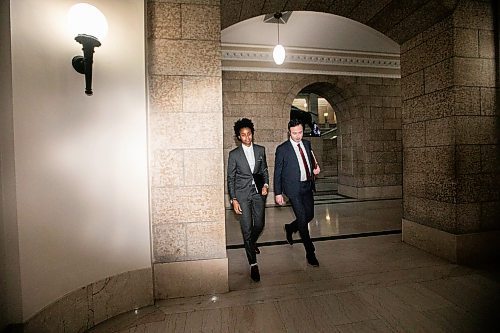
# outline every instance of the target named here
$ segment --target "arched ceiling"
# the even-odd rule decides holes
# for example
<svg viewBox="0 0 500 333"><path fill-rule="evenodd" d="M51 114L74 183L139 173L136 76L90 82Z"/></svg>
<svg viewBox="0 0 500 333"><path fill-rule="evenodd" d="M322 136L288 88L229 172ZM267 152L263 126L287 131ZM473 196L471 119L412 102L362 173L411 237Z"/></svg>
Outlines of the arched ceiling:
<svg viewBox="0 0 500 333"><path fill-rule="evenodd" d="M382 33L400 44L428 28L452 13L459 0L251 0L220 0L221 6L221 28L224 29L234 24L257 16L280 11L311 11L329 13L345 17L364 24Z"/></svg>
<svg viewBox="0 0 500 333"><path fill-rule="evenodd" d="M280 24L280 43L286 47L331 50L373 52L377 53L400 54L399 44L374 29L353 20L332 14L303 11L293 11L286 24ZM277 42L277 23L264 23L264 14L235 24L223 30L221 34L222 44L239 44L274 47Z"/></svg>
<svg viewBox="0 0 500 333"><path fill-rule="evenodd" d="M399 59L400 55L400 47L398 43L370 27L350 19L333 14L307 11L293 11L285 14L288 18L286 24L280 24L280 43L285 47L286 53L285 63L277 66L272 59L272 51L277 42L278 28L277 23L266 23L264 15L251 18L228 27L221 32L222 50L222 67L224 71L249 71L345 75L391 77L400 77Z"/></svg>

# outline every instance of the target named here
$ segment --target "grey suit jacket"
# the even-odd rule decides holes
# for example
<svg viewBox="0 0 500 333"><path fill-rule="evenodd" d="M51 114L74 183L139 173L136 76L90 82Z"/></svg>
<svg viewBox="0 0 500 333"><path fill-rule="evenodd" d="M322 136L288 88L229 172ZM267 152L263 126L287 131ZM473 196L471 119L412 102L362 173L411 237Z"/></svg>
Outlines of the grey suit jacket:
<svg viewBox="0 0 500 333"><path fill-rule="evenodd" d="M229 154L227 169L227 178L228 192L231 199L235 198L241 201L248 198L254 185L252 185L253 178L253 174L258 174L263 176L265 183L269 184L269 177L266 156L264 147L259 145L253 144L253 147L255 159L255 165L253 173L251 170L242 147L240 146L232 150Z"/></svg>

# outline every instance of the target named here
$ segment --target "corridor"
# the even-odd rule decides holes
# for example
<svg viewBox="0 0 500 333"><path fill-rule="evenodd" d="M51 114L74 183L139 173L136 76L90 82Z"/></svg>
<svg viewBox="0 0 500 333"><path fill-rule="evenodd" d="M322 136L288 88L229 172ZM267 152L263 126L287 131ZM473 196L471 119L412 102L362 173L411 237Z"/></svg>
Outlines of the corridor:
<svg viewBox="0 0 500 333"><path fill-rule="evenodd" d="M91 332L149 333L156 332L431 332L498 332L498 323L494 318L500 307L500 273L498 268L478 269L453 264L401 242L401 236L398 231L401 221L401 200L388 200L357 202L332 201L331 203L315 205L316 218L310 225L312 237L325 240L315 242L320 268L313 268L306 264L302 246L299 242L292 246L285 244L282 226L291 216L290 207L266 208L267 224L260 241L261 253L258 258L261 274L261 283L251 282L244 250L238 247L241 237L238 225L231 211L227 211L226 225L228 246L236 248L228 249L230 293L164 300L155 305L115 317L94 328Z"/></svg>

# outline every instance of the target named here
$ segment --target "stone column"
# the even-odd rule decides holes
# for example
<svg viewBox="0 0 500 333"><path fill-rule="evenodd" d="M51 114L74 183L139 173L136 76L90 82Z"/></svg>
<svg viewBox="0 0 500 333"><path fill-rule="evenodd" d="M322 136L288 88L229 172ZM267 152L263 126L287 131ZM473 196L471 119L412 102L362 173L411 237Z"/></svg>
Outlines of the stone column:
<svg viewBox="0 0 500 333"><path fill-rule="evenodd" d="M404 203L403 240L418 247L454 262L467 263L490 258L499 253L500 230L499 217L500 208L499 154L498 139L499 135L498 84L495 80L499 69L495 67L494 20L492 2L465 0L460 2L451 16L403 44L401 58L402 80L404 165L403 175Z"/></svg>
<svg viewBox="0 0 500 333"><path fill-rule="evenodd" d="M318 99L318 95L311 93L310 96L308 103L309 103L308 108L309 112L313 113L317 115L318 115L318 119L316 119L316 122L319 122L319 116ZM313 120L315 120L314 118L313 116Z"/></svg>
<svg viewBox="0 0 500 333"><path fill-rule="evenodd" d="M155 298L159 299L224 292L228 290L228 272L225 245L222 105L222 87L220 55L220 15L219 0L181 0L163 1L148 1L148 54L150 183L151 189L151 229Z"/></svg>
<svg viewBox="0 0 500 333"><path fill-rule="evenodd" d="M401 198L401 174L402 164L401 141L401 116L400 79L369 77L357 77L349 86L346 99L337 103L339 110L337 114L339 133L338 141L339 159L339 193L348 196L361 199L384 198Z"/></svg>

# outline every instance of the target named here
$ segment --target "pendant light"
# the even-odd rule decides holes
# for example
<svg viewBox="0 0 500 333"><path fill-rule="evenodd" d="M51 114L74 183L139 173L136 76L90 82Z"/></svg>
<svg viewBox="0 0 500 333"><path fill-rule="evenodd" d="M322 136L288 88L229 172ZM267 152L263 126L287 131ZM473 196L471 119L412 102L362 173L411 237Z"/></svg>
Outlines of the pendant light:
<svg viewBox="0 0 500 333"><path fill-rule="evenodd" d="M274 18L277 20L278 38L278 42L273 51L273 58L276 64L279 65L283 64L285 57L286 56L284 47L280 44L279 39L279 30L280 20L282 16L282 12L278 12L274 14Z"/></svg>

